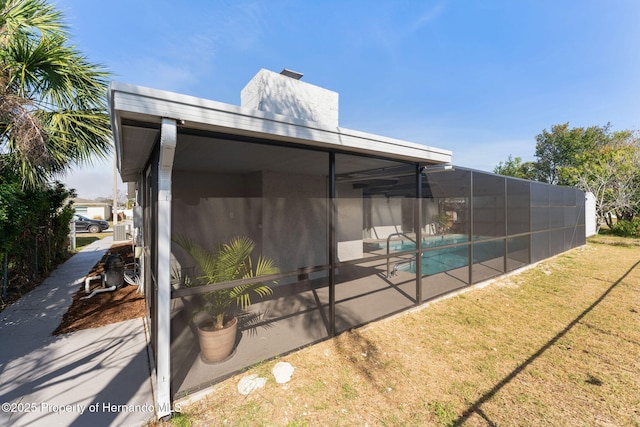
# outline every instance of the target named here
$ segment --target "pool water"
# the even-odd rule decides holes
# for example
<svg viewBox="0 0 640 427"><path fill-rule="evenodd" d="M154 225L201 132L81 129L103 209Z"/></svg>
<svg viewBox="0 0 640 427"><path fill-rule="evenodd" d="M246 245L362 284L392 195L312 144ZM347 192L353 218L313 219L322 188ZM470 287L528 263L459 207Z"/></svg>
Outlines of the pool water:
<svg viewBox="0 0 640 427"><path fill-rule="evenodd" d="M467 242L468 240L468 236L459 234L451 235L424 238L422 241L422 247L425 248L448 245ZM416 246L414 242L406 239L402 240L391 241L389 245L389 252L397 252L414 250ZM381 249L386 249L386 246L382 246L385 245L380 243Z"/></svg>
<svg viewBox="0 0 640 427"><path fill-rule="evenodd" d="M451 270L468 266L469 262L469 245L461 245L463 246L434 249L424 252L422 256L422 275L432 275ZM488 242L480 242L474 243L474 263L477 263L504 256L504 243L501 241L492 241ZM442 239L423 241L422 248L434 247L458 243L468 242L467 236L445 236L444 241ZM396 242L390 246L390 251L397 252L414 250L416 245L412 242L409 241L405 242ZM398 270L406 271L412 273L416 272L415 256L413 261L399 265Z"/></svg>
<svg viewBox="0 0 640 427"><path fill-rule="evenodd" d="M422 275L432 275L451 270L467 266L468 264L468 246L454 248L438 249L423 253L422 260ZM415 257L412 262L401 265L397 269L412 273L416 272Z"/></svg>

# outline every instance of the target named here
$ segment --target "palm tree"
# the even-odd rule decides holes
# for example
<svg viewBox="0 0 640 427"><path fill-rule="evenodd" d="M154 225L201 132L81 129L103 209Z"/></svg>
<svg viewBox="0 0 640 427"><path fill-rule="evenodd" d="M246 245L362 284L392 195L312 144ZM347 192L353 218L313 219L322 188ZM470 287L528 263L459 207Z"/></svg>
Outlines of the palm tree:
<svg viewBox="0 0 640 427"><path fill-rule="evenodd" d="M68 33L60 12L43 0L0 0L0 173L8 169L20 176L24 186L35 186L45 183L74 165L89 162L96 156L104 158L110 150L110 128L106 105L106 93L109 74L101 66L89 62L79 51L68 45Z"/></svg>

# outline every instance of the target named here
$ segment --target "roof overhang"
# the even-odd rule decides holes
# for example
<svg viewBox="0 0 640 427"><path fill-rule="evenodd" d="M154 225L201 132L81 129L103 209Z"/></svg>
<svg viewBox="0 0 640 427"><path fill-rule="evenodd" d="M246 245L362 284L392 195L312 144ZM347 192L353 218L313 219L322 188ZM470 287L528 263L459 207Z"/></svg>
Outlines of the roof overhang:
<svg viewBox="0 0 640 427"><path fill-rule="evenodd" d="M175 119L181 128L229 134L343 151L370 154L400 160L439 164L451 162L451 151L338 127L330 128L314 122L308 122L292 118L176 93L116 82L112 82L109 87L108 98L118 169L124 182L136 181L147 163L152 150L159 138L162 118Z"/></svg>

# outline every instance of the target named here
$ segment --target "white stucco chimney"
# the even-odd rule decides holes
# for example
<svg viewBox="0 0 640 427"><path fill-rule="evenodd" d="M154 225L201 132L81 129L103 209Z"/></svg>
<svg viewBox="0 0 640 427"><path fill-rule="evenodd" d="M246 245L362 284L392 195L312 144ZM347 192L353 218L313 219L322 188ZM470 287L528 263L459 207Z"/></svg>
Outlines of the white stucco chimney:
<svg viewBox="0 0 640 427"><path fill-rule="evenodd" d="M241 106L247 108L283 115L306 121L316 122L327 126L338 127L338 93L300 81L302 74L286 69L279 74L262 68L241 91Z"/></svg>

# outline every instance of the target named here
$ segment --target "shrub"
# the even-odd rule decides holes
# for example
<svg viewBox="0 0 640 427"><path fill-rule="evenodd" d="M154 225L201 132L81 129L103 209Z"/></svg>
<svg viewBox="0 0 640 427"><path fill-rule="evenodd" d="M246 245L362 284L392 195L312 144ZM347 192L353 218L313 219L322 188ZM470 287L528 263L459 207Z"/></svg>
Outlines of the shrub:
<svg viewBox="0 0 640 427"><path fill-rule="evenodd" d="M9 173L3 173L0 177L0 263L7 262L7 277L3 277L3 271L0 269L0 297L4 301L8 297L20 295L27 291L61 262L68 257L68 240L69 226L73 213L73 207L68 200L75 196L75 192L65 188L63 184L56 182L37 189L23 189L17 178Z"/></svg>
<svg viewBox="0 0 640 427"><path fill-rule="evenodd" d="M619 236L626 237L640 237L640 218L634 218L631 220L619 220L612 226L611 230L612 234Z"/></svg>

